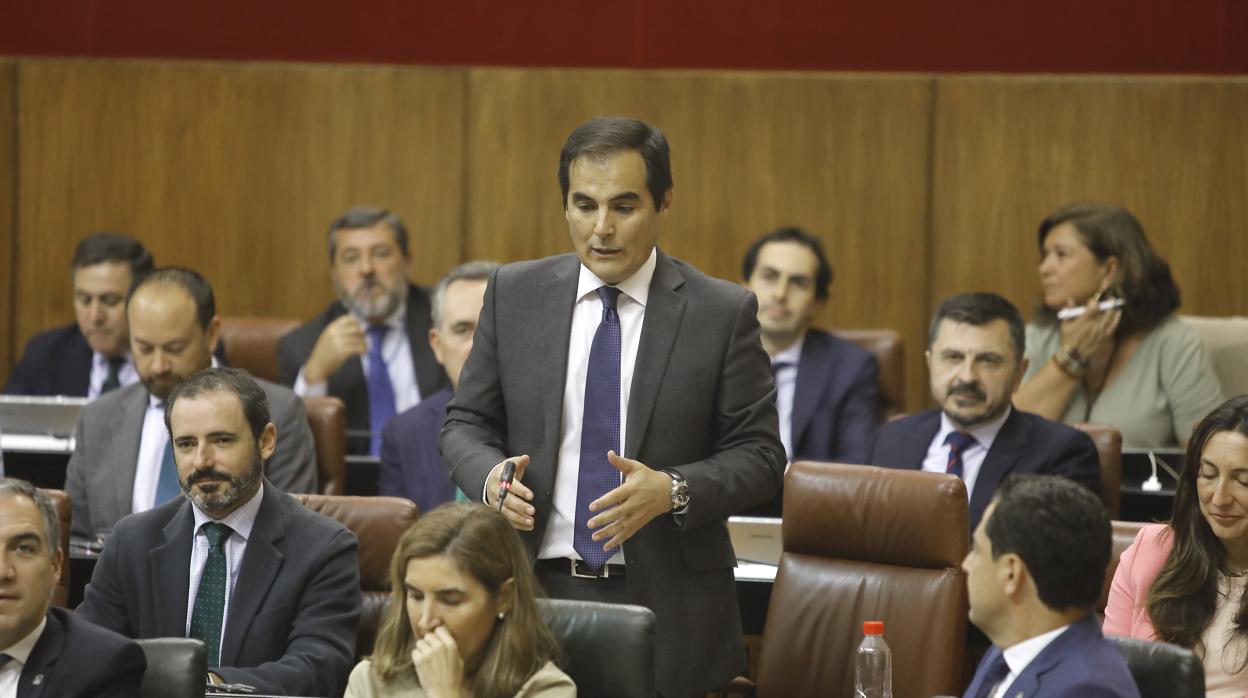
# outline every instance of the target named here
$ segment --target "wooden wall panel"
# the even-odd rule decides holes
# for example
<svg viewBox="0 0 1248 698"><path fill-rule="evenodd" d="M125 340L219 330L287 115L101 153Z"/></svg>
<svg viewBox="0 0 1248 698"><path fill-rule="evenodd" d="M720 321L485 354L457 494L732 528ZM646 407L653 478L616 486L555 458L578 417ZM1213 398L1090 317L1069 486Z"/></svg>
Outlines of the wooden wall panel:
<svg viewBox="0 0 1248 698"><path fill-rule="evenodd" d="M468 256L512 261L571 250L556 177L559 151L569 131L598 114L632 115L663 128L671 144L675 185L673 207L660 241L662 248L713 275L739 282L742 253L755 237L780 225L799 225L823 237L836 272L831 301L819 321L829 327L896 327L906 335L910 398L924 394L925 379L920 364L926 287L926 218L931 80L925 76L702 73L599 71L473 70L470 83Z"/></svg>
<svg viewBox="0 0 1248 698"><path fill-rule="evenodd" d="M17 169L15 143L15 117L16 61L0 60L0 371L7 376L7 367L13 363L14 350L13 333L13 320L15 304L13 267L16 230L16 212L14 196L17 185Z"/></svg>
<svg viewBox="0 0 1248 698"><path fill-rule="evenodd" d="M356 202L385 206L402 214L413 236L411 272L416 280L430 283L461 257L463 164L464 72L459 70L105 61L23 61L20 67L20 262L16 270L20 306L15 327L20 342L35 331L73 318L67 268L74 244L87 231L104 228L130 232L150 245L159 264L192 266L213 281L220 313L311 317L333 297L327 269L326 228L334 217Z"/></svg>
<svg viewBox="0 0 1248 698"><path fill-rule="evenodd" d="M937 82L934 135L932 296L934 300L962 290L994 290L1013 300L1028 317L1039 297L1037 228L1041 220L1056 207L1075 200L1119 202L1138 215L1153 246L1169 261L1184 298L1182 312L1205 315L1248 314L1248 228L1248 79L1096 77L980 77L941 77Z"/></svg>

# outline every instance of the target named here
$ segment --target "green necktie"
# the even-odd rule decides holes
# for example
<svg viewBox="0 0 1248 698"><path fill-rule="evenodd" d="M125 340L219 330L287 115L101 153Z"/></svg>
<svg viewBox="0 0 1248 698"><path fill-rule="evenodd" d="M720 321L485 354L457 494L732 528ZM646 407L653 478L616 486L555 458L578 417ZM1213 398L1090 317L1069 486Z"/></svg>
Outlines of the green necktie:
<svg viewBox="0 0 1248 698"><path fill-rule="evenodd" d="M205 645L209 667L219 667L219 657L225 601L227 568L224 547L225 542L232 531L227 525L218 523L206 523L203 527L209 543L209 551L200 580L192 615L189 637L201 640Z"/></svg>
<svg viewBox="0 0 1248 698"><path fill-rule="evenodd" d="M101 395L120 387L120 371L126 361L125 357L112 357L107 359L108 365L108 374L101 387Z"/></svg>

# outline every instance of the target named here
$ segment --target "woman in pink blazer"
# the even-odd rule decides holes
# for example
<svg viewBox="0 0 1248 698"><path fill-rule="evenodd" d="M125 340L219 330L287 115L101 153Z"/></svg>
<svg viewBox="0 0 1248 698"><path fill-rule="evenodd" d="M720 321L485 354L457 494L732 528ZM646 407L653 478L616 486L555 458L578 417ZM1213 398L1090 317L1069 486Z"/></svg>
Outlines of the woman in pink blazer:
<svg viewBox="0 0 1248 698"><path fill-rule="evenodd" d="M1248 395L1230 399L1199 423L1188 445L1177 486L1173 518L1168 525L1146 525L1123 555L1113 579L1103 628L1106 634L1165 641L1195 650L1204 662L1208 696L1245 696L1248 689L1248 571Z"/></svg>

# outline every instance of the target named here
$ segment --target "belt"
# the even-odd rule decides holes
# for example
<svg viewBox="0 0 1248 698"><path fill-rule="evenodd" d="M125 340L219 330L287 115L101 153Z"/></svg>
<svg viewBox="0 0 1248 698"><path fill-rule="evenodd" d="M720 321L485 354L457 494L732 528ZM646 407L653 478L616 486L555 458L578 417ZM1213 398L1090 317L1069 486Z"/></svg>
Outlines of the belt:
<svg viewBox="0 0 1248 698"><path fill-rule="evenodd" d="M585 562L579 559L567 558L549 558L536 561L535 568L540 571L569 575L576 578L595 579L604 579L616 577L621 578L625 576L625 566L617 564L606 564L600 569L595 571L589 568Z"/></svg>

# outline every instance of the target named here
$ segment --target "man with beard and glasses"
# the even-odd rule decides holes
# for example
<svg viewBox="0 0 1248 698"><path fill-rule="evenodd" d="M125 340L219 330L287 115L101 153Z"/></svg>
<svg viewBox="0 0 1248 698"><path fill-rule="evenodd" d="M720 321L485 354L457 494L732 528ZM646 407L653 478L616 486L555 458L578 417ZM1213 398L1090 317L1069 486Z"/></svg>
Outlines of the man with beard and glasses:
<svg viewBox="0 0 1248 698"><path fill-rule="evenodd" d="M265 694L321 696L342 694L352 663L361 602L356 537L340 523L306 509L263 477L264 462L274 454L281 433L270 419L265 391L242 370L208 368L177 384L167 398L163 419L174 447L180 489L184 496L118 522L100 558L77 613L98 624L132 638L189 637L204 641L208 656L209 682L248 685Z"/></svg>
<svg viewBox="0 0 1248 698"><path fill-rule="evenodd" d="M932 394L939 408L895 420L880 427L872 444L867 463L887 467L956 474L964 480L969 496L970 529L974 530L1003 478L1010 473L1062 475L1098 492L1100 473L1098 454L1090 437L1079 430L1012 408L1011 398L1028 366L1024 354L1024 326L1020 313L1009 301L993 293L965 293L943 300L929 326L929 346L926 353Z"/></svg>
<svg viewBox="0 0 1248 698"><path fill-rule="evenodd" d="M67 467L66 488L73 503L73 534L89 539L106 535L120 518L133 512L141 512L177 498L178 482L174 454L163 424L164 402L176 385L194 373L213 365L212 349L220 331L212 288L200 274L186 268L163 268L149 274L131 290L126 305L131 350L141 382L108 393L85 407L77 425L75 448ZM286 492L316 492L315 449L302 400L285 387L258 380L265 393L283 440L267 464L265 475L279 489Z"/></svg>
<svg viewBox="0 0 1248 698"><path fill-rule="evenodd" d="M429 344L430 302L427 291L407 281L407 266L410 261L407 232L400 218L387 210L355 206L331 223L328 235L330 272L338 298L314 319L281 338L277 348L280 380L302 396L335 396L345 401L348 430L371 434L367 444L348 443L350 450L379 454L382 429L388 419L449 386L446 375L436 359Z"/></svg>

